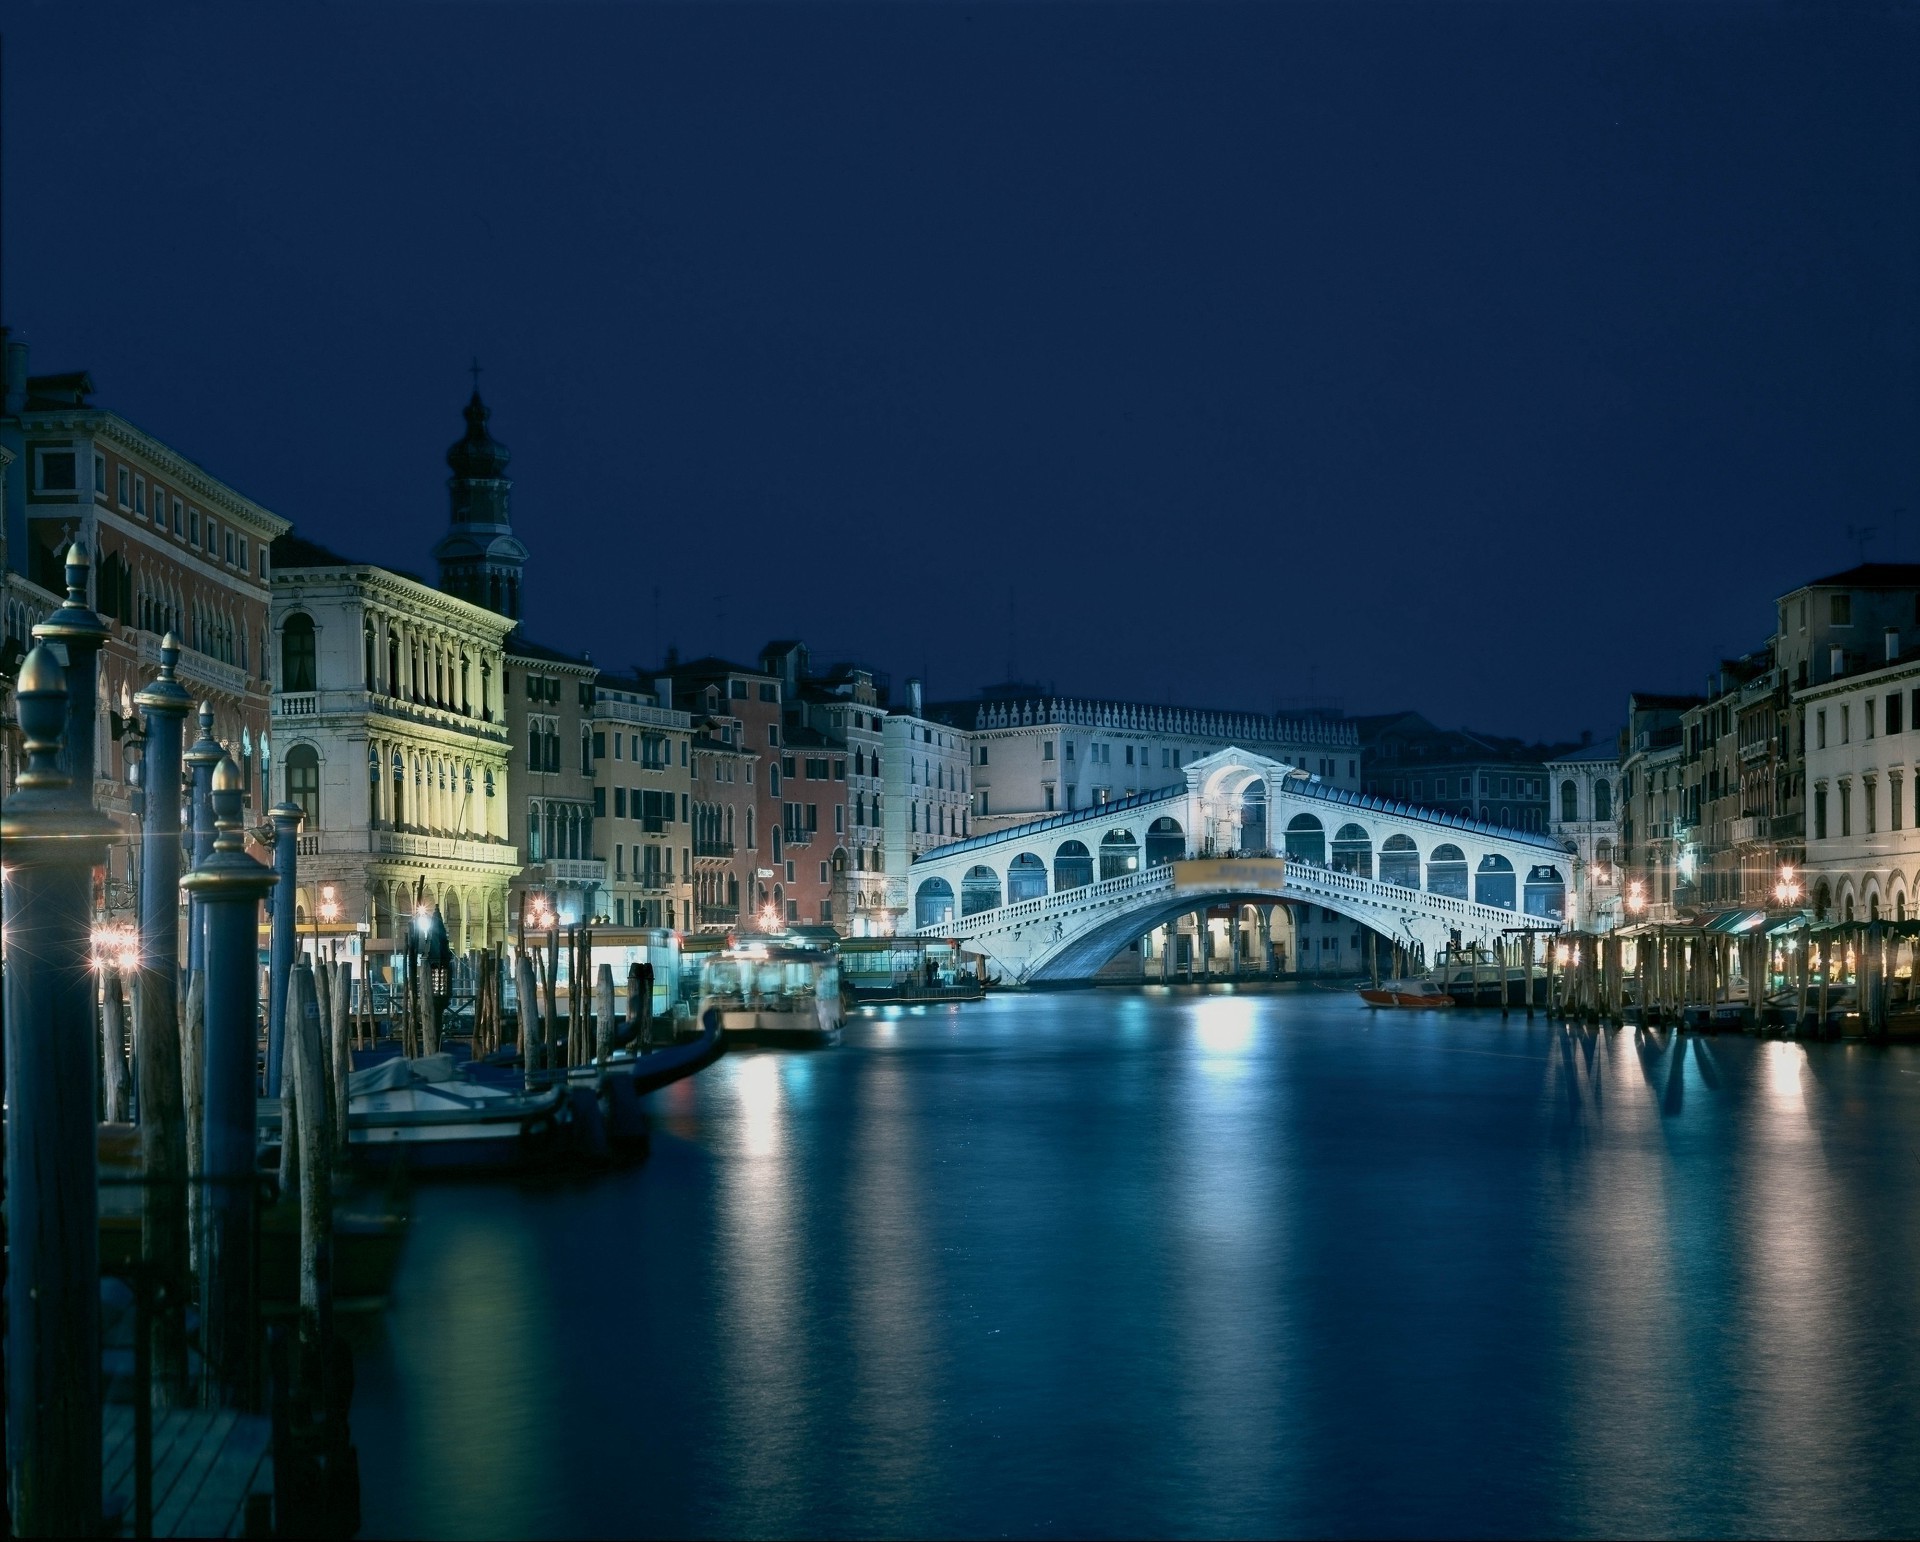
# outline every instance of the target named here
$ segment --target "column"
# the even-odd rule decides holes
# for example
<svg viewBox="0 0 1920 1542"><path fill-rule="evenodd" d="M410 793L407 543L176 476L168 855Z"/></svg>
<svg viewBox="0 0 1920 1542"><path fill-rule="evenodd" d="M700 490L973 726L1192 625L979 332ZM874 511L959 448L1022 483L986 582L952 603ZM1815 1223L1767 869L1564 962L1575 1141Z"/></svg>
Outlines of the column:
<svg viewBox="0 0 1920 1542"><path fill-rule="evenodd" d="M6 1214L10 1254L6 1285L7 1454L12 1528L17 1535L94 1535L101 1524L100 1352L96 1098L99 1075L90 948L92 868L104 860L111 826L91 808L92 787L59 769L63 729L76 716L91 731L92 701L78 714L52 649L41 643L21 663L14 695L27 763L0 817L6 854L4 900L9 932L5 982L7 1033Z"/></svg>
<svg viewBox="0 0 1920 1542"><path fill-rule="evenodd" d="M203 700L198 711L199 737L183 757L192 776L193 865L197 867L212 851L214 836L213 816L210 798L212 773L224 754L212 733L215 717L211 703ZM203 908L198 898L189 898L188 968L190 973L198 973L204 964L205 925Z"/></svg>
<svg viewBox="0 0 1920 1542"><path fill-rule="evenodd" d="M214 770L211 792L217 834L211 855L183 880L183 886L202 898L206 912L204 1159L207 1180L200 1302L204 1350L216 1382L230 1405L248 1410L259 1405L260 1376L255 1354L254 1171L256 1132L257 930L260 902L277 881L275 873L244 853L241 781L237 766L227 757Z"/></svg>
<svg viewBox="0 0 1920 1542"><path fill-rule="evenodd" d="M287 1002L297 949L296 928L297 839L304 813L299 806L284 801L268 810L274 833L274 869L277 878L271 916L268 1042L266 1065L266 1097L280 1097ZM292 1131L282 1130L283 1140L292 1138Z"/></svg>

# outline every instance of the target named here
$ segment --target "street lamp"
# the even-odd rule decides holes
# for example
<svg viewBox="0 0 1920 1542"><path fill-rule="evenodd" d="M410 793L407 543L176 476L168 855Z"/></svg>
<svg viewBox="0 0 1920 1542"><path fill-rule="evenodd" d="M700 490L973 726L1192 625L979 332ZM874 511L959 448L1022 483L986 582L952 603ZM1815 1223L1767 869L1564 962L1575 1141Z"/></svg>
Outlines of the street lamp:
<svg viewBox="0 0 1920 1542"><path fill-rule="evenodd" d="M781 917L778 909L772 901L768 901L762 908L759 914L759 920L764 931L773 932L780 930L781 924Z"/></svg>
<svg viewBox="0 0 1920 1542"><path fill-rule="evenodd" d="M1804 891L1792 866L1788 864L1781 867L1778 880L1773 890L1773 897L1781 906L1789 908L1797 906Z"/></svg>
<svg viewBox="0 0 1920 1542"><path fill-rule="evenodd" d="M330 928L338 921L342 908L337 900L335 886L329 883L321 886L319 903L316 910L315 931L315 957L318 958L321 923ZM330 958L337 958L337 940L330 938Z"/></svg>
<svg viewBox="0 0 1920 1542"><path fill-rule="evenodd" d="M1639 881L1634 881L1629 884L1625 904L1630 914L1637 916L1646 909L1647 899L1644 884Z"/></svg>

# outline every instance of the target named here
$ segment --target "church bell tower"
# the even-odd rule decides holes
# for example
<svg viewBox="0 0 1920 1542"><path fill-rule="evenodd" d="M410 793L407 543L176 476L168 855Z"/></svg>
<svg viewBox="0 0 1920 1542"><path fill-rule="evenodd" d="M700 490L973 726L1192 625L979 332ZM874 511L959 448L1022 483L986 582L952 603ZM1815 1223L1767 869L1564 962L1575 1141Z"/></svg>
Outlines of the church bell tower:
<svg viewBox="0 0 1920 1542"><path fill-rule="evenodd" d="M521 582L527 551L514 535L510 520L511 482L505 474L510 455L506 447L491 436L488 427L490 412L480 395L476 386L463 414L467 432L448 449L450 512L450 529L434 548L442 590L518 621L522 613Z"/></svg>

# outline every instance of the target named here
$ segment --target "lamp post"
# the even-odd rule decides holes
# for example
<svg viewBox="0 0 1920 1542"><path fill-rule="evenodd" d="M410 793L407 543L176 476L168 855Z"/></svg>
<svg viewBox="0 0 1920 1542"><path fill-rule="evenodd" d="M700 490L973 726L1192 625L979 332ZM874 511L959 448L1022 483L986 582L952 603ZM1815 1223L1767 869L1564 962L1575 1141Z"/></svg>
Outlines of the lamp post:
<svg viewBox="0 0 1920 1542"><path fill-rule="evenodd" d="M214 771L225 753L213 736L215 716L211 703L203 700L198 711L199 738L182 756L192 780L192 866L197 868L207 860L213 849L215 834L211 797L211 780ZM190 973L197 973L204 967L205 937L203 901L195 894L189 901L188 969Z"/></svg>
<svg viewBox="0 0 1920 1542"><path fill-rule="evenodd" d="M93 868L104 859L112 826L74 786L81 773L90 777L93 700L75 703L51 645L36 644L21 664L13 697L27 762L0 816L5 851L4 902L8 923L5 995L7 1230L6 1450L12 1527L18 1535L95 1535L101 1523L99 1251L95 1089L98 1085L94 982L89 957ZM60 768L63 733L77 716L88 738L85 753L75 748L72 776ZM90 655L77 677L91 685Z"/></svg>
<svg viewBox="0 0 1920 1542"><path fill-rule="evenodd" d="M305 813L299 805L284 801L268 810L273 836L274 868L278 878L273 898L270 944L269 1022L266 1074L266 1096L279 1097L281 1090L286 1010L292 971L297 951L296 922L297 836Z"/></svg>
<svg viewBox="0 0 1920 1542"><path fill-rule="evenodd" d="M336 897L336 887L332 884L323 884L320 889L320 900L315 910L314 947L316 963L319 955L320 929L323 922L330 930L337 922L342 911ZM329 939L329 956L331 961L337 958L337 940Z"/></svg>
<svg viewBox="0 0 1920 1542"><path fill-rule="evenodd" d="M1780 867L1777 881L1772 892L1777 903L1784 908L1797 908L1804 891L1791 863Z"/></svg>

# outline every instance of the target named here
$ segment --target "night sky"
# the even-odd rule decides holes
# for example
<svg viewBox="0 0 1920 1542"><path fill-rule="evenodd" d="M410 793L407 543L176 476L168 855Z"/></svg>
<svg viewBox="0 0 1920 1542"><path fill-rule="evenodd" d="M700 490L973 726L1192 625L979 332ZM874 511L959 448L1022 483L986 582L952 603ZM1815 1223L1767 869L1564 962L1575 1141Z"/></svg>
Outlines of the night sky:
<svg viewBox="0 0 1920 1542"><path fill-rule="evenodd" d="M88 368L111 406L330 546L420 572L445 522L445 464L476 353L512 467L533 634L617 668L793 635L957 697L1012 671L1066 691L1266 710L1312 698L1531 735L1615 727L1629 689L1698 689L1715 656L1760 644L1778 591L1859 559L1920 556L1920 8L1552 5L343 6L138 9L13 3L5 28L4 318L32 343L35 371Z"/></svg>

